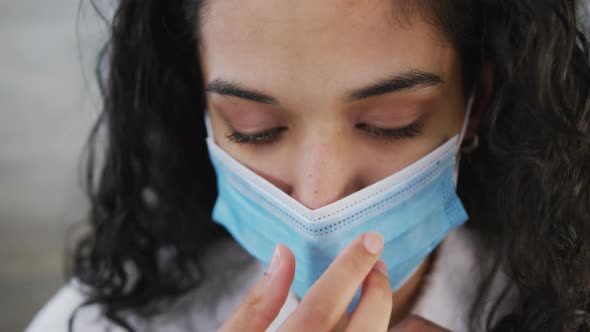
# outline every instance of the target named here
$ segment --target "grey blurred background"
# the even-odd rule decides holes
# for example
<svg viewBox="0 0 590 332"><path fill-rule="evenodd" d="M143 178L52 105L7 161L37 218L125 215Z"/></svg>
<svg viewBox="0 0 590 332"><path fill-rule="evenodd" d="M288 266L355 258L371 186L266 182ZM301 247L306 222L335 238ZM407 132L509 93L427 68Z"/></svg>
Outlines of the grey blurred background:
<svg viewBox="0 0 590 332"><path fill-rule="evenodd" d="M77 163L87 134L98 110L98 98L92 75L94 58L101 41L105 36L105 28L85 0L79 12L79 0L63 0L41 1L25 0L13 1L1 0L0 6L0 331L22 331L34 315L63 284L63 257L66 228L84 218L86 203L78 183Z"/></svg>

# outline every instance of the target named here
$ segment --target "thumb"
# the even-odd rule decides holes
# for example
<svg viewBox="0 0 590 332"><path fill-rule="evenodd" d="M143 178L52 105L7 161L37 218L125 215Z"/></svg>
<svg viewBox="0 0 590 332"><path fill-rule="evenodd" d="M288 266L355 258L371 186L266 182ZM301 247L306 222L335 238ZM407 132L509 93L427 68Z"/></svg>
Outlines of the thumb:
<svg viewBox="0 0 590 332"><path fill-rule="evenodd" d="M279 244L276 248L269 266L263 277L257 281L255 285L250 289L241 303L221 327L219 331L224 332L236 331L245 332L254 332L265 331L275 319L286 300L290 286L294 278L295 262L293 254L286 246Z"/></svg>

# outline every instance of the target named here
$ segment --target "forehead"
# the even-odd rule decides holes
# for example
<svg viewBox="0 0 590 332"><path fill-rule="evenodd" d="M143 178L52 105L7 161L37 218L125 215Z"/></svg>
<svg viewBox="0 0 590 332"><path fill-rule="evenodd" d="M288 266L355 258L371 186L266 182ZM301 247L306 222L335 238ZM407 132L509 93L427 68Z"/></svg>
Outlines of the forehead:
<svg viewBox="0 0 590 332"><path fill-rule="evenodd" d="M296 84L319 85L345 89L348 83L362 84L363 80L370 81L388 74L415 69L427 70L443 76L448 76L456 61L453 50L438 29L427 23L420 14L404 17L397 10L393 0L238 0L210 1L204 13L201 29L202 41L201 49L206 73L210 78L222 77L235 80L266 89L292 88Z"/></svg>

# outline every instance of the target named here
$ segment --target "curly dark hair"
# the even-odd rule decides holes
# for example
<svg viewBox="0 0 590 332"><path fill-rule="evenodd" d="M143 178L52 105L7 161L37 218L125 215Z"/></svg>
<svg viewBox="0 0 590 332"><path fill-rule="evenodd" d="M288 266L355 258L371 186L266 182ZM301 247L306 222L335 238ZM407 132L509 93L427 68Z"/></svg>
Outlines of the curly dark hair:
<svg viewBox="0 0 590 332"><path fill-rule="evenodd" d="M490 105L483 113L479 130L481 148L463 158L458 191L471 218L466 226L475 231L492 253L492 273L506 273L518 295L511 313L492 319L494 312L486 314L480 309L490 291L492 276L481 284L477 301L473 305L472 330L496 331L590 331L590 137L590 45L581 28L580 9L589 3L569 0L407 0L405 10L418 10L445 33L457 50L461 60L465 89L470 89L477 83L483 64L493 64L494 90ZM204 1L120 0L111 23L110 38L100 54L96 73L103 97L103 110L89 138L86 171L86 186L91 205L89 215L90 231L78 240L69 262L69 275L87 287L88 304L100 304L105 316L122 327L133 330L123 317L125 310L154 316L160 303L173 299L198 286L205 277L198 266L203 253L213 242L229 235L209 219L216 194L215 179L204 142L203 112L206 102L198 53L199 27ZM169 257L164 267L160 262L163 249Z"/></svg>

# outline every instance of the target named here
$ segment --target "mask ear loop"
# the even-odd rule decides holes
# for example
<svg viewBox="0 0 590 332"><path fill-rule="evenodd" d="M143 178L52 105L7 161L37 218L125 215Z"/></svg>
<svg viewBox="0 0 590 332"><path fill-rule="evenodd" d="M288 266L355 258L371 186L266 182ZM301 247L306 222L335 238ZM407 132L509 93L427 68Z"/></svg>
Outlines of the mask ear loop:
<svg viewBox="0 0 590 332"><path fill-rule="evenodd" d="M205 108L204 117L205 122L207 137L207 139L209 139L213 140L213 133L212 128L208 111Z"/></svg>
<svg viewBox="0 0 590 332"><path fill-rule="evenodd" d="M471 113L474 100L474 94L472 93L469 98L467 102L464 119L463 120L461 131L460 131L457 143L457 148L455 158L455 164L454 175L453 179L455 186L457 185L459 172L460 163L461 155L460 151L462 142L465 136L466 132L469 122L470 115Z"/></svg>

